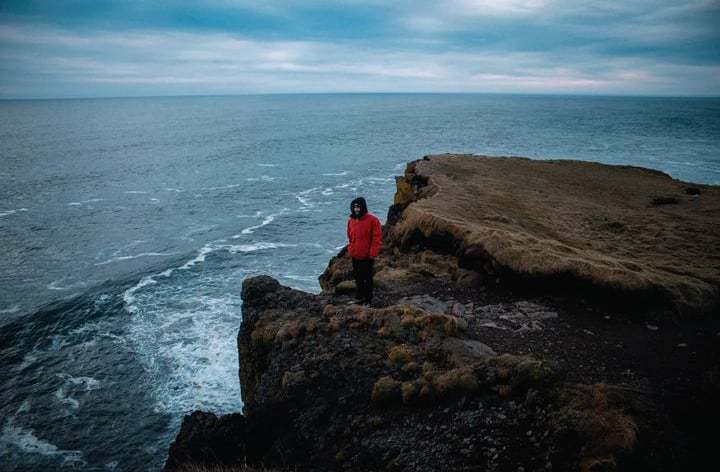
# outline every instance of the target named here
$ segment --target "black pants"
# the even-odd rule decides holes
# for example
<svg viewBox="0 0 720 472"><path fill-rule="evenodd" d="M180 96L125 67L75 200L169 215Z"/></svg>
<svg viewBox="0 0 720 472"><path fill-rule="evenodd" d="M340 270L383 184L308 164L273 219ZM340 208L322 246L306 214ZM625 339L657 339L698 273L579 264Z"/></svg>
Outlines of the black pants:
<svg viewBox="0 0 720 472"><path fill-rule="evenodd" d="M356 259L352 258L353 274L356 284L356 298L367 303L371 302L373 295L373 273L374 259Z"/></svg>

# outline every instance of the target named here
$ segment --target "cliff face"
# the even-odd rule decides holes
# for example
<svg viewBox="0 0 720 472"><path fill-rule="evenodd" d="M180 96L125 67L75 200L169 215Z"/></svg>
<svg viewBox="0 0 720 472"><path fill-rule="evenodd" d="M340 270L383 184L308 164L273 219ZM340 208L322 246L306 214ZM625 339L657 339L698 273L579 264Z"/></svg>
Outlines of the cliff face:
<svg viewBox="0 0 720 472"><path fill-rule="evenodd" d="M384 247L375 264L376 299L372 307L354 305L350 262L344 250L334 257L320 279L323 292L317 296L286 288L270 277L255 277L243 281L243 320L238 337L244 415L216 416L198 411L187 417L171 449L165 470L180 470L184 464L261 464L297 470L550 470L674 469L702 464L711 449L712 428L720 417L714 398L718 392L718 296L719 264L717 224L720 213L720 193L716 187L684 184L656 171L579 162L434 155L409 164L404 177L397 177L397 192L384 229Z"/></svg>

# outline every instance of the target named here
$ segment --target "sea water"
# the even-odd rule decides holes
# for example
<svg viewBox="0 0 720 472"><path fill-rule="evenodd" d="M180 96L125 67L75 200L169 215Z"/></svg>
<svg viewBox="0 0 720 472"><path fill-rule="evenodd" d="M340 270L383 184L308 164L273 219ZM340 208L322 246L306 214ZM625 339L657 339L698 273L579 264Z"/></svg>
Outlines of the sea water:
<svg viewBox="0 0 720 472"><path fill-rule="evenodd" d="M0 452L0 471L64 469L135 471L160 469L184 414L200 409L221 414L241 410L236 339L242 316L240 289L244 277L267 273L287 286L318 293L318 278L331 257L345 244L345 223L352 198L364 195L371 210L383 220L394 193L394 176L402 174L407 162L429 154L450 152L586 160L655 168L686 181L720 185L720 99L489 95L337 95L333 94L16 101L0 101Z"/></svg>

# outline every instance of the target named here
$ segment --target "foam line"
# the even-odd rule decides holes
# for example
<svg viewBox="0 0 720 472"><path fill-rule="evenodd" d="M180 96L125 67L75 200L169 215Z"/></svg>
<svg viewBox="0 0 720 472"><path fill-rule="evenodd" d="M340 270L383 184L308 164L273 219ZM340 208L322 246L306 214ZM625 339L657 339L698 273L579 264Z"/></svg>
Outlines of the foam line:
<svg viewBox="0 0 720 472"><path fill-rule="evenodd" d="M162 253L148 252L146 253L142 253L134 255L124 256L118 256L102 262L94 264L95 266L99 266L121 261L139 258L142 257L152 257L171 256L177 253Z"/></svg>
<svg viewBox="0 0 720 472"><path fill-rule="evenodd" d="M136 291L148 285L155 284L158 282L151 276L146 276L141 279L139 283L124 292L123 299L125 303L125 307L128 312L132 314L136 312L137 308L133 305L135 301L135 297L133 295Z"/></svg>
<svg viewBox="0 0 720 472"><path fill-rule="evenodd" d="M2 309L0 309L0 314L10 314L17 313L19 310L20 312L20 306L16 304L8 308Z"/></svg>
<svg viewBox="0 0 720 472"><path fill-rule="evenodd" d="M61 286L59 284L68 277L63 277L59 279L52 282L45 287L50 290L64 291L87 287L87 283L81 281L71 284L67 286Z"/></svg>
<svg viewBox="0 0 720 472"><path fill-rule="evenodd" d="M29 210L26 208L18 208L20 209L16 209L4 211L0 212L0 217L7 216L19 212L25 212Z"/></svg>
<svg viewBox="0 0 720 472"><path fill-rule="evenodd" d="M192 267L198 263L203 262L205 259L207 254L213 252L214 248L210 245L204 245L199 251L197 256L184 264L177 269L182 270L186 270Z"/></svg>
<svg viewBox="0 0 720 472"><path fill-rule="evenodd" d="M280 216L287 212L289 209L284 207L282 210L276 213L268 215L263 221L263 222L258 225L251 226L242 230L240 234L232 236L232 239L237 239L243 235L252 234L255 230L267 225L274 221L275 217Z"/></svg>
<svg viewBox="0 0 720 472"><path fill-rule="evenodd" d="M81 451L77 450L61 450L56 446L35 436L33 429L25 429L15 425L13 419L12 417L6 421L0 436L0 450L12 447L26 453L43 455L44 456L60 456L62 459L62 466L70 465L75 466L84 466L88 464L83 460Z"/></svg>
<svg viewBox="0 0 720 472"><path fill-rule="evenodd" d="M221 190L236 188L240 186L241 184L237 183L239 184L231 184L223 186L212 187L202 188L200 190L208 191Z"/></svg>
<svg viewBox="0 0 720 472"><path fill-rule="evenodd" d="M77 202L70 202L69 201L68 206L80 206L84 204L98 202L106 200L102 198L93 198L91 199L85 200Z"/></svg>
<svg viewBox="0 0 720 472"><path fill-rule="evenodd" d="M297 247L297 245L295 244L273 243L269 242L257 242L259 243L240 245L228 245L220 246L220 248L225 249L232 253L243 252L252 252L260 250L269 249L289 247Z"/></svg>

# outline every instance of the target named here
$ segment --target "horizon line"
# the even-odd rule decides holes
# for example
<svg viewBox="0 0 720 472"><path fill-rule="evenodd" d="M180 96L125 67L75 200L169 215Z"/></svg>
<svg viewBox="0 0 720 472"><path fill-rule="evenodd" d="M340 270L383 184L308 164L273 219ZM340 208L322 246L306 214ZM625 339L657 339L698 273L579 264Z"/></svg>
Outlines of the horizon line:
<svg viewBox="0 0 720 472"><path fill-rule="evenodd" d="M532 92L385 92L381 91L369 92L349 92L267 92L245 93L189 94L145 95L126 95L92 96L26 97L0 97L0 101L37 101L70 100L132 99L147 98L197 98L230 97L275 96L329 95L487 95L510 96L531 96L546 97L559 96L607 98L690 98L719 99L720 95L685 95L663 94L628 94L606 93L586 93Z"/></svg>

